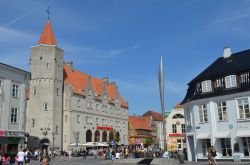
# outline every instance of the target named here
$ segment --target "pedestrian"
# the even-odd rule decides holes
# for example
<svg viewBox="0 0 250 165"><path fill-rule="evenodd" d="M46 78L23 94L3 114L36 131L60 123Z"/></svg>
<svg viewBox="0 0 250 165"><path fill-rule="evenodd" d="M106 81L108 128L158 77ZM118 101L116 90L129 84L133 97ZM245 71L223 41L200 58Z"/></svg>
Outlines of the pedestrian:
<svg viewBox="0 0 250 165"><path fill-rule="evenodd" d="M83 150L83 159L86 159L87 153L87 152L84 148Z"/></svg>
<svg viewBox="0 0 250 165"><path fill-rule="evenodd" d="M21 150L17 153L18 161L18 165L23 165L24 161L24 158L25 154L23 150Z"/></svg>
<svg viewBox="0 0 250 165"><path fill-rule="evenodd" d="M9 164L11 165L15 165L15 160L16 162L15 158L16 160L16 154L14 150L12 149L9 156Z"/></svg>
<svg viewBox="0 0 250 165"><path fill-rule="evenodd" d="M2 165L2 153L0 149L0 165Z"/></svg>
<svg viewBox="0 0 250 165"><path fill-rule="evenodd" d="M5 155L2 157L2 165L7 165L9 161L9 158L7 154L3 154Z"/></svg>
<svg viewBox="0 0 250 165"><path fill-rule="evenodd" d="M32 155L30 151L27 149L25 152L25 161L24 159L25 165L29 165L31 158Z"/></svg>
<svg viewBox="0 0 250 165"><path fill-rule="evenodd" d="M215 159L215 158L217 155L216 151L214 147L215 146L211 146L211 152L212 158L211 156L211 161L213 165L216 165L217 163Z"/></svg>

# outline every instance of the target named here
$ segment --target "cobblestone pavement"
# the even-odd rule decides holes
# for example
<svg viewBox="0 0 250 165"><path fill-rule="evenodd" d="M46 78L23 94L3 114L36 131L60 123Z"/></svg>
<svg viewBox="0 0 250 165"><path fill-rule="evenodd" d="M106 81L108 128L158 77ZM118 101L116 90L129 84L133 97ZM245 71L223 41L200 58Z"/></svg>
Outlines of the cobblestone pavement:
<svg viewBox="0 0 250 165"><path fill-rule="evenodd" d="M112 163L112 161L110 160L102 160L98 159L88 158L85 160L84 160L80 157L73 157L70 159L67 157L63 157L65 158L56 158L52 160L50 164L53 165L111 165ZM217 162L217 165L250 165L250 162ZM189 164L202 165L208 165L208 162L204 161L200 162L191 162L185 161L184 165L185 164ZM38 165L40 164L39 161L33 161L35 160L31 161L30 165ZM134 165L132 164L126 164L126 160L123 161L125 162L120 165ZM178 165L179 163L177 160L176 163ZM114 164L117 165L119 164Z"/></svg>

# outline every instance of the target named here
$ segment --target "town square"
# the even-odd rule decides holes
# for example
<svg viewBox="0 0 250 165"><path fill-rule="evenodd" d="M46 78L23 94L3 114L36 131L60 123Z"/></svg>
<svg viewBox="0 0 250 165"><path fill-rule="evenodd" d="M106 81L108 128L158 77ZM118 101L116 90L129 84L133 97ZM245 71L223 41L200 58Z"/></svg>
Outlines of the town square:
<svg viewBox="0 0 250 165"><path fill-rule="evenodd" d="M52 0L0 0L0 21L0 165L30 165L82 164L89 165L122 165L147 164L162 165L187 164L208 165L250 164L250 33L250 0L231 1L167 0L86 0L82 1Z"/></svg>

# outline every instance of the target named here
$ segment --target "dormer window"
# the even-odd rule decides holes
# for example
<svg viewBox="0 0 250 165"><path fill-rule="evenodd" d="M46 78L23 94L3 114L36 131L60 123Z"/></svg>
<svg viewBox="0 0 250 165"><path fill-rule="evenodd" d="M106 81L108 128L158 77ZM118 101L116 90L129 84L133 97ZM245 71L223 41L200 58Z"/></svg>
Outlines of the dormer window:
<svg viewBox="0 0 250 165"><path fill-rule="evenodd" d="M225 78L225 84L226 88L232 88L237 86L236 77L236 75L230 75L226 77Z"/></svg>
<svg viewBox="0 0 250 165"><path fill-rule="evenodd" d="M92 94L91 90L89 88L88 93L88 95L91 96Z"/></svg>
<svg viewBox="0 0 250 165"><path fill-rule="evenodd" d="M205 80L207 81L203 81L201 84L202 87L202 91L203 93L210 92L212 91L211 80Z"/></svg>

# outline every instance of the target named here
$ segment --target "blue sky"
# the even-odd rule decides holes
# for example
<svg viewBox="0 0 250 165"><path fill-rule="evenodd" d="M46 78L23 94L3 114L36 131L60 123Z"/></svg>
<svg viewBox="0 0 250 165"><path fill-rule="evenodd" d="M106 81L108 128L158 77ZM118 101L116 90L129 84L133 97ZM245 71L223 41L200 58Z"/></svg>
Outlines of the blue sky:
<svg viewBox="0 0 250 165"><path fill-rule="evenodd" d="M129 103L129 114L141 114L148 110L161 111L159 98L158 75L160 56L163 56L163 60L165 72L165 103L167 109L171 109L184 98L187 88L187 83L215 60L222 55L224 46L230 46L233 53L250 48L250 0L244 0L237 1L233 0L210 1L194 0L89 0L80 1L74 0L69 1L63 0L22 0L0 0L0 61L29 71L29 60L30 46L36 45L47 19L46 9L50 6L53 29L59 46L65 50L65 61L73 61L75 69L82 71L95 77L109 77L110 81L116 81L121 94Z"/></svg>

